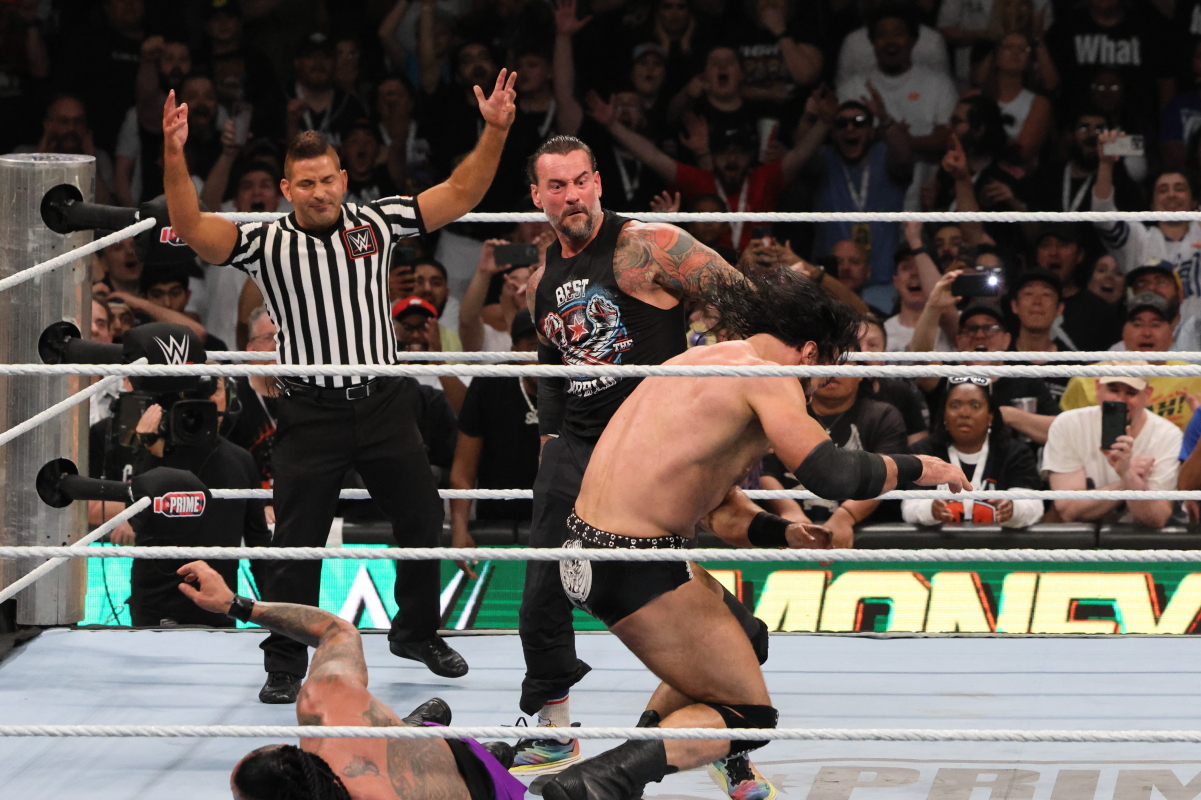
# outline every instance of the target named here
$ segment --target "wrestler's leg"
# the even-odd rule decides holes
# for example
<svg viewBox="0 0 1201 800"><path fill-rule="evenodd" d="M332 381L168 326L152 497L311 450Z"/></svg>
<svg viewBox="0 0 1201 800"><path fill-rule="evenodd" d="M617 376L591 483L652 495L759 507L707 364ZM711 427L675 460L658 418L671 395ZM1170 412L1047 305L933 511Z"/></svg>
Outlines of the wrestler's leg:
<svg viewBox="0 0 1201 800"><path fill-rule="evenodd" d="M735 617L703 578L694 578L687 583L662 595L613 625L611 629L649 669L679 694L696 702L672 712L662 720L659 727L727 727L721 715L705 703L770 706L770 699L753 648ZM672 741L665 742L668 764L678 769L687 769L707 764L729 754L730 740Z"/></svg>
<svg viewBox="0 0 1201 800"><path fill-rule="evenodd" d="M751 641L760 664L766 661L767 649L766 626L752 615L750 611L704 568L696 564L692 564L693 580L698 581L708 590L721 599L726 606L735 616L744 632ZM640 727L656 724L675 711L696 702L665 683L661 683L657 688L648 702L639 723Z"/></svg>

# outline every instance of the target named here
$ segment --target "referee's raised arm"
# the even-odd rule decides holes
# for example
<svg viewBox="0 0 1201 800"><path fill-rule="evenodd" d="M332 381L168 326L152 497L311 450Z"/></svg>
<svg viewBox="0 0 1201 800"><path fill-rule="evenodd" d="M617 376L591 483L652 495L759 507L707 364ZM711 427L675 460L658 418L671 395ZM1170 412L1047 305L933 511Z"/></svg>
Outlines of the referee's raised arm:
<svg viewBox="0 0 1201 800"><path fill-rule="evenodd" d="M188 108L186 103L177 107L173 89L168 95L164 108L163 120L164 148L164 184L170 222L177 236L185 242L204 260L212 264L223 264L230 258L238 238L238 230L233 222L214 213L201 212L196 191L185 159L184 148L188 133Z"/></svg>
<svg viewBox="0 0 1201 800"><path fill-rule="evenodd" d="M426 231L432 231L452 222L473 209L482 199L490 186L495 174L509 129L515 117L515 83L517 72L509 73L504 68L499 73L492 95L485 99L483 92L478 86L473 87L479 110L486 124L475 147L445 181L419 194L416 199Z"/></svg>

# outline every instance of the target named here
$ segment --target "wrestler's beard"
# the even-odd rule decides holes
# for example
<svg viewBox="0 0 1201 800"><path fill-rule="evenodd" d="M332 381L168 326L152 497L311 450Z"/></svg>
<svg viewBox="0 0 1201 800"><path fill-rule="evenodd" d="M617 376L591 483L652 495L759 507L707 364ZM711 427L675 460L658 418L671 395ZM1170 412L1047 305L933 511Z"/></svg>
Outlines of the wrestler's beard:
<svg viewBox="0 0 1201 800"><path fill-rule="evenodd" d="M560 216L553 222L553 226L557 231L570 240L578 241L590 238L595 228L595 220L591 210L584 206L568 206ZM584 213L578 213L581 209Z"/></svg>

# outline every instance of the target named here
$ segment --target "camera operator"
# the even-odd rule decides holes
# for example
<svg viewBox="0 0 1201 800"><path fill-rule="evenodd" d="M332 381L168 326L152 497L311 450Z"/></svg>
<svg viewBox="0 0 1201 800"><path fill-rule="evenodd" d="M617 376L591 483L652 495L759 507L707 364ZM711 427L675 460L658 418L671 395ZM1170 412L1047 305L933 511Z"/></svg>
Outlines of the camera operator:
<svg viewBox="0 0 1201 800"><path fill-rule="evenodd" d="M122 393L113 417L94 426L92 442L103 443L100 465L93 457L92 476L126 480L160 466L190 471L209 489L252 489L261 486L258 471L251 454L218 434L219 421L237 401L227 397L225 378L203 379L199 388L190 392L155 396L137 392ZM176 536L169 521L156 515L139 515L109 535L115 545L226 546L269 546L270 540L261 500L208 500L193 534L185 537ZM231 628L235 623L229 617L204 611L179 595L177 570L184 561L138 559L131 569L130 619L135 627L169 627L181 624ZM238 561L221 561L214 565L232 591L237 591ZM139 408L148 403L131 431L130 427L131 409ZM257 567L251 566L259 583Z"/></svg>

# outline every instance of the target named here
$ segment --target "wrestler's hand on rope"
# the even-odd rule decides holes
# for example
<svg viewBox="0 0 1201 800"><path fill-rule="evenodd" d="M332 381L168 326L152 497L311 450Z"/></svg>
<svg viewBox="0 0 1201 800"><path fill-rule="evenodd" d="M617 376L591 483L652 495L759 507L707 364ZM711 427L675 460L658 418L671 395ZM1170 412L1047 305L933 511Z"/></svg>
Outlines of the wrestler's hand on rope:
<svg viewBox="0 0 1201 800"><path fill-rule="evenodd" d="M185 581L179 585L180 591L204 610L225 615L229 611L234 595L225 582L224 578L204 561L193 561L179 568L177 572Z"/></svg>
<svg viewBox="0 0 1201 800"><path fill-rule="evenodd" d="M922 475L913 483L923 486L937 486L945 483L950 492L972 491L972 486L960 468L941 459L930 455L917 455L924 467Z"/></svg>

